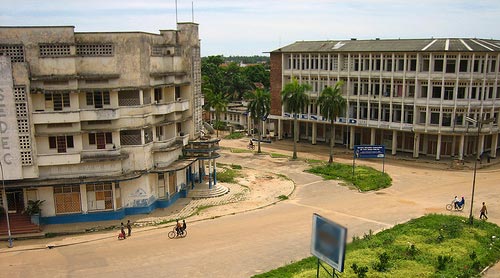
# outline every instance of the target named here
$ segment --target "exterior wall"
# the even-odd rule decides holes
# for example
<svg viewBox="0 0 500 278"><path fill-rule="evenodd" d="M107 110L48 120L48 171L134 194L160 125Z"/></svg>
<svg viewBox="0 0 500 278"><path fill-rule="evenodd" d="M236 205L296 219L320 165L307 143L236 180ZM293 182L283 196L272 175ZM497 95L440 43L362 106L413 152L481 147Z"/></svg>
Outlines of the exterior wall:
<svg viewBox="0 0 500 278"><path fill-rule="evenodd" d="M169 200L157 201L157 175L149 172L157 167L167 167L178 159L188 140L197 138L201 129L201 85L200 46L197 23L179 23L176 30L163 30L158 34L138 32L74 33L74 27L0 27L0 52L11 56L10 48L19 47L22 59L12 57L12 70L14 85L25 87L31 144L29 150L33 160L22 165L23 175L30 180L8 181L7 188L38 188L38 198L45 201L42 215L48 223L57 223L112 219L132 213L148 212L157 207L166 207L182 194L172 193ZM112 212L88 212L84 185L99 177L116 180L119 184L121 199ZM74 184L75 179L81 179L82 214L74 215L55 215L53 184ZM185 171L179 171L178 182L185 183ZM128 176L141 172L140 178L128 180ZM57 147L49 146L57 140ZM63 142L60 138L70 138Z"/></svg>
<svg viewBox="0 0 500 278"><path fill-rule="evenodd" d="M270 82L271 104L271 115L281 115L282 113L281 101L282 81L283 76L282 75L283 68L282 61L282 55L279 53L270 53L270 65L271 69L270 74Z"/></svg>
<svg viewBox="0 0 500 278"><path fill-rule="evenodd" d="M304 83L308 83L313 87L310 92L311 104L298 117L301 124L301 138L313 141L324 140L323 130L327 131L325 135L329 137L329 129L322 124L327 122L320 114L316 100L325 86L331 86L340 81L344 81L343 94L347 101L346 113L335 120L338 126L354 127L353 143L350 137L351 128L341 128L338 142L351 147L359 142L382 142L389 149L393 149L393 155L398 151L413 152L415 158L420 154L435 155L437 160L444 156L452 156L461 159L465 156L490 151L493 158L496 156L497 140L490 139L498 136L499 130L498 126L500 97L499 69L500 57L499 51L485 52L452 52L432 51L400 53L387 49L381 53L361 52L357 53L343 52L284 52L276 51L271 53L271 93L272 119L284 122L284 132L291 133L291 126L286 124L294 117L286 111L281 112L280 92L282 88L282 79L286 83L295 78ZM469 147L463 138L471 137L470 141L475 141L474 136L477 132L477 127L465 121L465 115L477 119L492 117L496 119L492 125L486 125L481 129L481 144ZM371 129L375 129L377 136L372 138ZM311 132L314 124L317 132Z"/></svg>

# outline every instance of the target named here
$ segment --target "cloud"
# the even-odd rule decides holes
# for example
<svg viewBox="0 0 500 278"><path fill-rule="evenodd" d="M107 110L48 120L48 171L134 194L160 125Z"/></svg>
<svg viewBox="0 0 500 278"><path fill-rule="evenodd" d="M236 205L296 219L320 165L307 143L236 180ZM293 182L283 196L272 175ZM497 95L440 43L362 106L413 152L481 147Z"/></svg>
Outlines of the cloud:
<svg viewBox="0 0 500 278"><path fill-rule="evenodd" d="M282 0L272 1L256 0L252 1L234 0L194 0L194 20L200 24L200 33L203 55L220 54L230 55L245 54L259 54L298 40L315 40L359 38L374 38L463 37L471 37L500 38L500 30L495 27L500 25L500 1L426 0L415 1L377 0ZM155 32L160 29L175 29L175 1L155 0L143 1L133 0L127 1L119 0L99 1L95 0L77 1L71 0L35 1L17 0L1 0L8 9L0 10L0 25L75 25L77 31L88 31L135 30ZM179 21L191 21L191 1L178 0L178 11Z"/></svg>

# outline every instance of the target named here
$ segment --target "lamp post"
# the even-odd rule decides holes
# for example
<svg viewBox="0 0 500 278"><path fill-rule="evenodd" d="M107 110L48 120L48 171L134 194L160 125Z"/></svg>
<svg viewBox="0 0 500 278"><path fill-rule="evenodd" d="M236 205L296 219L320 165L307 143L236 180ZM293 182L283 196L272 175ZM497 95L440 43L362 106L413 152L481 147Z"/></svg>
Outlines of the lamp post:
<svg viewBox="0 0 500 278"><path fill-rule="evenodd" d="M469 221L470 225L473 225L473 207L475 191L476 178L477 168L477 162L480 158L479 148L478 153L474 163L473 177L472 188L471 204L470 208ZM468 117L464 117L466 121L472 123L477 124L477 143L479 147L479 141L481 129L483 125L483 124L487 124L493 122L496 118L492 118L480 120L476 120L472 118Z"/></svg>
<svg viewBox="0 0 500 278"><path fill-rule="evenodd" d="M8 208L8 201L6 196L4 203L5 205L5 209L7 225L8 233L8 240L9 244L8 247L11 248L13 247L12 234L11 236L10 222ZM3 165L0 161L0 168L2 176L2 182L3 192L5 192L5 197L6 195L5 182L3 169Z"/></svg>

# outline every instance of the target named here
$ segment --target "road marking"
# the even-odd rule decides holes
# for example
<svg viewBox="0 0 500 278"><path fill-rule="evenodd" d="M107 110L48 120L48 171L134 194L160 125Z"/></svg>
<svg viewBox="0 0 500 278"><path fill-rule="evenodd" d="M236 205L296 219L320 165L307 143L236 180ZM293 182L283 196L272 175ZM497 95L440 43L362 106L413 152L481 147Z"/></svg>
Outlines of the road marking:
<svg viewBox="0 0 500 278"><path fill-rule="evenodd" d="M288 203L292 203L298 206L300 206L328 213L332 213L337 214L348 217L360 220L367 222L373 223L388 227L392 227L393 225L394 224L389 224L387 223L374 220L358 216L353 215L331 210L326 209L310 205L302 204L292 200L292 201Z"/></svg>
<svg viewBox="0 0 500 278"><path fill-rule="evenodd" d="M316 181L304 184L297 184L301 186L306 186L318 183L325 182L325 180L318 180L320 181Z"/></svg>

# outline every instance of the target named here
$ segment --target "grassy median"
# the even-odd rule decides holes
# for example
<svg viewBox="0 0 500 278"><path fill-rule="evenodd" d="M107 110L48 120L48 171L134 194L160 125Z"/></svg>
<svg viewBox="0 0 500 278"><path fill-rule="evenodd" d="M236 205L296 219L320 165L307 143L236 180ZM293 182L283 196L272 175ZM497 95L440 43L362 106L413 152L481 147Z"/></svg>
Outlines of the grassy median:
<svg viewBox="0 0 500 278"><path fill-rule="evenodd" d="M370 233L360 237L354 236L351 243L347 245L345 269L341 277L345 278L356 277L393 277L397 278L422 277L477 277L482 270L500 259L500 227L494 224L482 221L475 221L473 227L469 226L466 218L456 216L436 215L427 215L373 235ZM310 257L305 259L254 277L258 278L281 277L292 277L296 278L315 277L316 273L316 258ZM324 271L320 277L328 277Z"/></svg>
<svg viewBox="0 0 500 278"><path fill-rule="evenodd" d="M317 166L308 169L307 172L319 175L326 179L342 180L357 187L360 191L370 191L388 187L392 184L392 180L388 174L378 171L371 167L365 166L356 166L355 168L354 177L352 170L352 165L339 163L334 163Z"/></svg>

